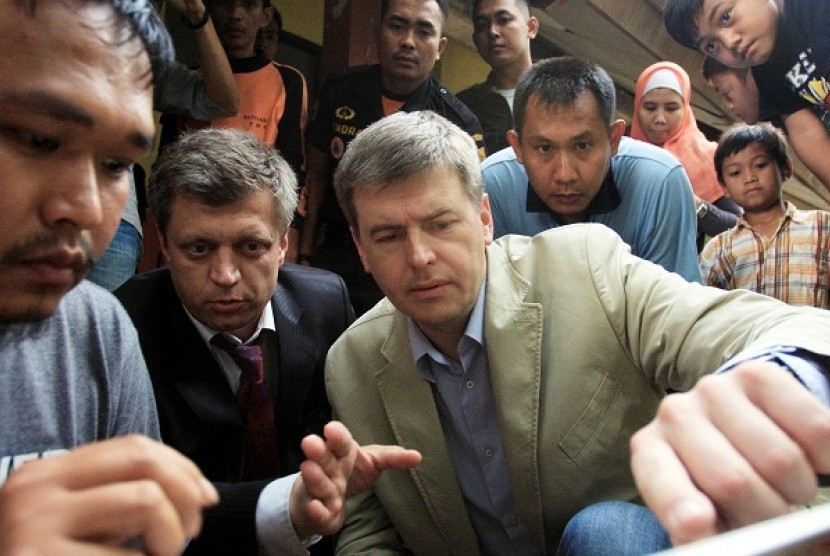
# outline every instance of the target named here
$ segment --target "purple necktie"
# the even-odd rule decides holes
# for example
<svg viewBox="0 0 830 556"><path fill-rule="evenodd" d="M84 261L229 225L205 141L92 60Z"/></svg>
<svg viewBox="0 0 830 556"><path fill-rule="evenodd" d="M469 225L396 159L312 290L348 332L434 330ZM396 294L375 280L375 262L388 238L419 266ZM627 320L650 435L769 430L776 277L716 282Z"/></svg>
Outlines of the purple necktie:
<svg viewBox="0 0 830 556"><path fill-rule="evenodd" d="M235 344L221 335L217 335L211 340L214 344L229 353L242 372L238 389L235 397L244 428L244 457L243 480L254 480L274 478L278 470L278 460L276 432L273 401L265 381L262 348L259 343L261 334L254 343L247 345Z"/></svg>

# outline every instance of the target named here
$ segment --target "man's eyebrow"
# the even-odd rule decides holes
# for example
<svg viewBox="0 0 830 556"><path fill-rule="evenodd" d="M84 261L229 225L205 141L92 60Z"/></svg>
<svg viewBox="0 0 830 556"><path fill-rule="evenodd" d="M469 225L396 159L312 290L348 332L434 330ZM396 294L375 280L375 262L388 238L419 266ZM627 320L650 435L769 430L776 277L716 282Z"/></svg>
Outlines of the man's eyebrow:
<svg viewBox="0 0 830 556"><path fill-rule="evenodd" d="M28 91L23 93L12 92L3 95L3 99L13 103L32 113L44 115L54 119L74 123L90 129L94 126L94 120L90 114L81 108L60 99L49 93L42 91Z"/></svg>
<svg viewBox="0 0 830 556"><path fill-rule="evenodd" d="M456 211L450 208L440 208L432 212L431 212L419 219L421 223L427 222L444 216L448 214L452 214ZM403 229L407 226L399 224L379 224L371 227L368 234L373 235L379 233L395 230Z"/></svg>
<svg viewBox="0 0 830 556"><path fill-rule="evenodd" d="M423 29L436 30L436 28L432 21L428 20L419 20L416 22L416 26Z"/></svg>
<svg viewBox="0 0 830 556"><path fill-rule="evenodd" d="M25 92L10 92L2 95L3 101L11 103L31 113L43 115L59 121L73 123L91 130L95 125L95 120L88 112L73 104L65 101L45 91L27 91ZM140 149L149 151L153 144L154 137L136 131L128 134L127 138L128 142Z"/></svg>

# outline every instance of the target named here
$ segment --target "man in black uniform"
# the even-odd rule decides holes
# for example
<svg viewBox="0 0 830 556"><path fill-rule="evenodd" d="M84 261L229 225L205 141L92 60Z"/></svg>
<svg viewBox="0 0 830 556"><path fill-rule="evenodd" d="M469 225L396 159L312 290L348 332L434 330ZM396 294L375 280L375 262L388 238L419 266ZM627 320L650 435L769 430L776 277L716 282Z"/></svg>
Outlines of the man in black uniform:
<svg viewBox="0 0 830 556"><path fill-rule="evenodd" d="M351 238L347 223L337 204L332 184L333 173L349 142L364 128L383 117L398 111L432 110L444 116L469 133L476 142L481 158L485 155L482 129L474 114L430 73L446 47L447 38L442 34L448 13L446 0L382 0L379 51L379 64L351 68L327 81L320 90L317 116L309 127L308 136L306 189L307 193L306 217L301 237L298 262L307 263L341 274L347 284L355 311L359 316L383 297L372 276L365 272Z"/></svg>

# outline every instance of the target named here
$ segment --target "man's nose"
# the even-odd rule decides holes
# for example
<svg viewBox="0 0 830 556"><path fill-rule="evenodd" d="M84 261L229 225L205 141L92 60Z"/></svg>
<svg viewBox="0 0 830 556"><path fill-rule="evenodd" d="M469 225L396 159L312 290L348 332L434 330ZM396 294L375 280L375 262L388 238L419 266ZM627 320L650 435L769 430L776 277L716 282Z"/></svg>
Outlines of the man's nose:
<svg viewBox="0 0 830 556"><path fill-rule="evenodd" d="M84 157L69 162L51 176L47 185L47 194L41 205L41 217L48 226L69 225L79 230L94 230L103 223L103 212L96 161L91 157Z"/></svg>
<svg viewBox="0 0 830 556"><path fill-rule="evenodd" d="M214 254L211 261L210 274L211 280L218 285L227 287L235 284L240 278L240 273L233 254L229 248L220 248Z"/></svg>

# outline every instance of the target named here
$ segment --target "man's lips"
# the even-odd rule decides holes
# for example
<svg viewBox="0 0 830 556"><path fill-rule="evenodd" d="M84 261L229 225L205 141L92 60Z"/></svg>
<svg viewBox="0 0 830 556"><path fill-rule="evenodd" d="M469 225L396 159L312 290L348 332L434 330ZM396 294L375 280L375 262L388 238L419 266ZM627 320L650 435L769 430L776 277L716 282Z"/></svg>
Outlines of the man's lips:
<svg viewBox="0 0 830 556"><path fill-rule="evenodd" d="M554 193L549 196L553 199L560 202L570 203L579 201L583 196L581 193Z"/></svg>
<svg viewBox="0 0 830 556"><path fill-rule="evenodd" d="M233 297L231 298L222 298L209 301L208 304L214 311L221 312L233 312L239 309L245 303L245 299Z"/></svg>
<svg viewBox="0 0 830 556"><path fill-rule="evenodd" d="M432 280L424 282L418 283L409 288L410 293L417 295L428 295L439 291L443 287L450 283L446 280Z"/></svg>
<svg viewBox="0 0 830 556"><path fill-rule="evenodd" d="M417 58L410 56L395 56L394 60L398 63L401 63L407 65L417 65L418 61Z"/></svg>
<svg viewBox="0 0 830 556"><path fill-rule="evenodd" d="M45 252L29 255L23 258L22 262L26 264L46 264L58 267L81 267L85 265L87 260L85 253L79 249L66 248L55 249Z"/></svg>
<svg viewBox="0 0 830 556"><path fill-rule="evenodd" d="M225 29L226 33L230 35L242 35L246 34L246 29L242 27L234 26L226 26Z"/></svg>
<svg viewBox="0 0 830 556"><path fill-rule="evenodd" d="M34 281L61 287L65 287L79 280L91 262L81 249L59 248L44 252L28 255L20 259L19 263L30 269L36 277Z"/></svg>

